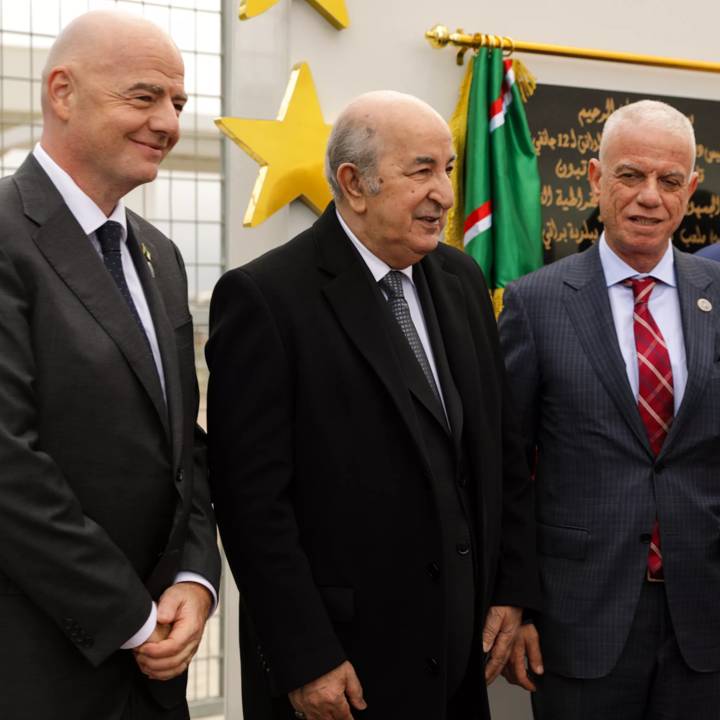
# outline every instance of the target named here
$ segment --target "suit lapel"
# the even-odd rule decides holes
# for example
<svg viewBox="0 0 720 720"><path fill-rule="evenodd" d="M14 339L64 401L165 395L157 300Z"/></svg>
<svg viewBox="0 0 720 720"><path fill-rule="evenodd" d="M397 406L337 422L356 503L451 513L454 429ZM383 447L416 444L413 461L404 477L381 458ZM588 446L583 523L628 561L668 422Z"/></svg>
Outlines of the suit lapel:
<svg viewBox="0 0 720 720"><path fill-rule="evenodd" d="M425 446L411 397L398 359L393 350L393 341L388 332L383 313L386 309L382 305L385 301L362 260L357 253L337 220L334 203L331 203L314 226L319 267L331 276L322 290L338 320L350 339L378 376L390 395L412 437L429 472Z"/></svg>
<svg viewBox="0 0 720 720"><path fill-rule="evenodd" d="M445 402L456 451L460 453L464 423L464 416L462 398L466 398L470 403L479 402L477 395L482 392L482 379L475 364L469 363L468 342L472 342L473 335L468 321L465 298L459 278L445 269L442 258L437 252L425 257L416 268L419 272L417 281L421 300L426 294L425 315L442 385ZM432 337L437 332L437 338Z"/></svg>
<svg viewBox="0 0 720 720"><path fill-rule="evenodd" d="M443 423L446 429L450 430L457 444L462 433L462 405L448 362L445 347L445 341L440 327L435 308L435 303L426 278L423 263L418 263L414 268L413 277L420 301L439 379L447 416L443 412Z"/></svg>
<svg viewBox="0 0 720 720"><path fill-rule="evenodd" d="M715 327L714 313L719 312L718 299L711 286L712 280L699 262L682 252L674 249L674 256L687 366L687 381L682 401L660 453L660 457L666 454L671 448L677 436L682 436L682 427L693 417L706 389L713 362ZM703 312L698 305L698 300L705 298L711 301L712 310Z"/></svg>
<svg viewBox="0 0 720 720"><path fill-rule="evenodd" d="M605 278L597 246L576 256L568 268L564 279L566 291L565 306L581 344L600 382L604 385L617 407L621 415L648 453L652 454L645 429L638 411L627 376L625 365L621 354L613 321Z"/></svg>
<svg viewBox="0 0 720 720"><path fill-rule="evenodd" d="M182 419L183 411L180 373L174 331L169 322L166 307L155 278L150 271L148 263L140 248L141 232L135 219L128 213L128 245L145 294L155 330L162 361L165 383L165 393L167 401L166 417L169 417L169 428L173 451L174 469L179 468L182 443ZM143 239L143 244L148 248L151 257L158 257L154 247L148 239Z"/></svg>
<svg viewBox="0 0 720 720"><path fill-rule="evenodd" d="M99 256L47 176L33 157L29 156L14 176L27 216L39 226L33 238L39 250L70 290L114 341L151 399L163 426L167 429L167 415L162 391L153 359L146 340Z"/></svg>

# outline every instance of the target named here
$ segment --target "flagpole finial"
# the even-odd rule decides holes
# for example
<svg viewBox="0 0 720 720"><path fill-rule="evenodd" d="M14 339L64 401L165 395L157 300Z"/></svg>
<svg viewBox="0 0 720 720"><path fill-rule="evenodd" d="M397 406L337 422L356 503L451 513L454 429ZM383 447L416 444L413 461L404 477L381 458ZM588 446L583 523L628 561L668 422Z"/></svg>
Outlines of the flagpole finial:
<svg viewBox="0 0 720 720"><path fill-rule="evenodd" d="M426 38L434 49L440 49L445 47L450 41L450 32L447 26L437 24L425 33Z"/></svg>

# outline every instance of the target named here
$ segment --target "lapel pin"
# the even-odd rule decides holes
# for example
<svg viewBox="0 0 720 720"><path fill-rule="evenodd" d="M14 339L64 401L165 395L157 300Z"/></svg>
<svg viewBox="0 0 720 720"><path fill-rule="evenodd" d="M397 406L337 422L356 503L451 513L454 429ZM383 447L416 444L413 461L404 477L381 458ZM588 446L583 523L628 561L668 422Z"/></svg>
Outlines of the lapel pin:
<svg viewBox="0 0 720 720"><path fill-rule="evenodd" d="M701 298L697 300L697 305L700 310L704 312L710 312L712 309L712 303L706 298Z"/></svg>
<svg viewBox="0 0 720 720"><path fill-rule="evenodd" d="M150 252L148 248L145 243L141 243L140 245L142 253L148 265L150 271L153 278L155 278L154 268L152 264L152 257Z"/></svg>

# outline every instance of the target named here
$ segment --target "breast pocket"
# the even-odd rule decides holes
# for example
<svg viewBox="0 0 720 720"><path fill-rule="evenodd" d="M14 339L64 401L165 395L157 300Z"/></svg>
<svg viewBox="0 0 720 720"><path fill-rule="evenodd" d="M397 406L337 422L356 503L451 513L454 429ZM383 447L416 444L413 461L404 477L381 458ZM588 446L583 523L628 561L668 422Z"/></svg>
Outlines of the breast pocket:
<svg viewBox="0 0 720 720"><path fill-rule="evenodd" d="M540 554L572 560L582 560L586 557L589 533L586 529L567 526L558 526L538 523L538 550Z"/></svg>

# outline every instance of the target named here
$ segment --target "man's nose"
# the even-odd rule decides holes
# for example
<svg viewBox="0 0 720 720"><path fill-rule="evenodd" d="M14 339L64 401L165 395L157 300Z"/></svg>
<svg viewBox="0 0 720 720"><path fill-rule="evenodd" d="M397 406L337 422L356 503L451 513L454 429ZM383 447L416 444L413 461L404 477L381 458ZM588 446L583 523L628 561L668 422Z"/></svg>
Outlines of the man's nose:
<svg viewBox="0 0 720 720"><path fill-rule="evenodd" d="M168 136L174 142L179 136L180 127L179 122L179 114L171 98L164 98L157 103L151 116L148 125L152 131Z"/></svg>
<svg viewBox="0 0 720 720"><path fill-rule="evenodd" d="M445 211L452 207L454 200L454 195L451 180L447 173L443 172L438 174L438 179L434 185L429 196L434 201L438 203Z"/></svg>
<svg viewBox="0 0 720 720"><path fill-rule="evenodd" d="M652 176L648 176L640 188L637 199L640 204L649 207L656 207L662 203L657 177Z"/></svg>

